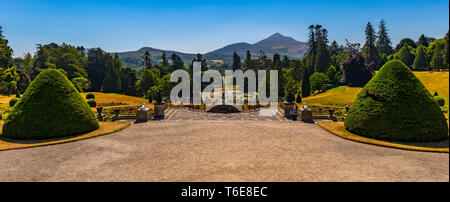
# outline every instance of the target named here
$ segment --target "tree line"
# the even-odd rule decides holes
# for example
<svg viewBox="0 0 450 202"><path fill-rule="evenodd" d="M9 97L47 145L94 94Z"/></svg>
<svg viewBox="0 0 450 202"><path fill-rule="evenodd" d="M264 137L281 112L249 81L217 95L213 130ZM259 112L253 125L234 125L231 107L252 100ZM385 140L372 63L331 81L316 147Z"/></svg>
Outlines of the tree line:
<svg viewBox="0 0 450 202"><path fill-rule="evenodd" d="M64 43L60 45L53 43L37 46L33 57L29 52L22 57L12 58L13 51L8 45L8 41L4 36L0 25L0 93L22 95L30 83L43 69L53 68L63 72L80 92L86 91L112 93L118 93L149 98L154 97L157 91L161 91L163 96L169 97L171 88L176 84L170 82L170 72L180 69L186 70L191 74L192 64L197 61L201 62L202 72L212 68L223 72L228 69L235 70L278 70L279 96L288 99L293 99L293 95L297 93L297 98L306 97L332 86L340 85L361 86L368 82L376 70L389 60L399 59L414 71L426 71L444 69L448 69L449 64L448 43L448 31L444 38L438 39L421 35L417 41L407 38L401 40L394 48L390 39L385 21L381 20L376 32L371 23L367 23L365 31L365 42L363 46L357 43L352 43L346 39L346 45L340 45L335 41L329 42L327 29L320 25L309 25L308 49L305 55L299 60L291 59L286 55L282 56L277 53L269 56L262 51L257 54L247 52L243 58L234 52L232 64L208 64L201 54L197 54L189 65L185 65L182 59L175 54L168 56L163 52L160 61L152 62L152 55L147 51L141 56L142 68L133 68L125 66L116 54L110 54L99 48L86 49L82 46L73 46Z"/></svg>

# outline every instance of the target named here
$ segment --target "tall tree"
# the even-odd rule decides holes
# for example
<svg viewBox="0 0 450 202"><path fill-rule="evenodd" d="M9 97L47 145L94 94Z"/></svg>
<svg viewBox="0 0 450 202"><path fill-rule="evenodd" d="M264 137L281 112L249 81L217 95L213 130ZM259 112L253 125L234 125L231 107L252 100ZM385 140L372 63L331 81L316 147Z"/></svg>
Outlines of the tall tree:
<svg viewBox="0 0 450 202"><path fill-rule="evenodd" d="M281 63L282 67L284 68L288 68L290 64L290 61L287 55L284 55L282 60Z"/></svg>
<svg viewBox="0 0 450 202"><path fill-rule="evenodd" d="M449 48L449 31L448 31L445 37L446 42L444 47L445 63L447 68L449 68L450 64Z"/></svg>
<svg viewBox="0 0 450 202"><path fill-rule="evenodd" d="M122 68L120 72L121 88L120 92L123 94L135 96L136 94L136 89L137 75L137 71L129 67L125 68Z"/></svg>
<svg viewBox="0 0 450 202"><path fill-rule="evenodd" d="M420 46L421 45L425 47L428 47L429 43L427 38L423 33L419 38L417 42L416 41L417 46Z"/></svg>
<svg viewBox="0 0 450 202"><path fill-rule="evenodd" d="M165 51L162 51L161 60L161 65L164 66L169 66L169 63L167 58L166 55Z"/></svg>
<svg viewBox="0 0 450 202"><path fill-rule="evenodd" d="M103 49L97 48L93 48L88 50L87 55L87 65L88 77L91 82L91 86L90 91L97 92L99 92L101 89L105 75L106 67L107 53L102 50Z"/></svg>
<svg viewBox="0 0 450 202"><path fill-rule="evenodd" d="M315 65L315 58L317 51L317 43L316 39L317 39L316 35L317 31L316 32L316 27L319 27L319 25L311 25L308 27L309 31L309 35L307 45L308 45L307 56L308 54L310 68L308 69L313 69ZM303 97L305 97L304 95Z"/></svg>
<svg viewBox="0 0 450 202"><path fill-rule="evenodd" d="M318 46L317 53L315 59L316 59L314 65L315 63L314 71L316 72L320 72L325 73L329 67L331 62L328 47L322 39L318 40Z"/></svg>
<svg viewBox="0 0 450 202"><path fill-rule="evenodd" d="M413 64L414 70L427 70L429 66L428 61L427 54L425 49L424 46L420 45L419 46L416 51L417 53Z"/></svg>
<svg viewBox="0 0 450 202"><path fill-rule="evenodd" d="M363 47L363 49L366 55L365 62L366 66L367 65L373 62L376 64L378 63L379 57L378 52L375 45L376 39L375 31L372 26L370 22L368 22L366 26L365 33L365 43Z"/></svg>
<svg viewBox="0 0 450 202"><path fill-rule="evenodd" d="M307 67L305 67L303 71L302 82L302 97L304 98L310 96L310 78L309 71Z"/></svg>
<svg viewBox="0 0 450 202"><path fill-rule="evenodd" d="M379 55L383 55L384 54L389 55L393 53L392 43L390 38L388 34L388 30L385 23L384 19L383 18L380 22L379 27L376 45L377 50L379 51Z"/></svg>
<svg viewBox="0 0 450 202"><path fill-rule="evenodd" d="M121 89L121 82L119 74L122 64L122 63L118 58L117 54L116 53L113 59L110 55L107 56L106 67L105 76L102 87L102 92L107 93L119 93Z"/></svg>
<svg viewBox="0 0 450 202"><path fill-rule="evenodd" d="M395 58L401 60L406 66L411 67L411 66L413 63L415 58L414 54L411 53L410 46L406 44L395 54Z"/></svg>
<svg viewBox="0 0 450 202"><path fill-rule="evenodd" d="M436 47L433 54L430 65L431 65L431 68L435 70L438 70L442 68L445 68L444 61L444 57L442 52L441 46L436 46Z"/></svg>
<svg viewBox="0 0 450 202"><path fill-rule="evenodd" d="M411 46L413 48L417 48L417 47L416 43L411 39L409 38L405 38L401 40L397 45L395 49L395 51L399 51L400 49L406 45Z"/></svg>
<svg viewBox="0 0 450 202"><path fill-rule="evenodd" d="M143 63L147 69L151 69L152 65L152 63L151 54L147 51L146 51L143 56L141 56Z"/></svg>
<svg viewBox="0 0 450 202"><path fill-rule="evenodd" d="M145 68L142 73L141 76L137 82L136 85L138 95L141 96L146 95L148 90L152 87L157 85L158 80L158 76L150 69Z"/></svg>
<svg viewBox="0 0 450 202"><path fill-rule="evenodd" d="M170 57L170 58L172 61L171 71L179 70L180 69L184 69L184 63L182 59L177 55L174 52Z"/></svg>
<svg viewBox="0 0 450 202"><path fill-rule="evenodd" d="M251 60L252 58L251 59L251 54L249 50L247 50L246 55L246 60Z"/></svg>
<svg viewBox="0 0 450 202"><path fill-rule="evenodd" d="M2 26L0 26L0 68L5 68L9 67L9 66L12 61L12 57L13 51L11 47L9 47L8 42L8 41L3 35L3 33Z"/></svg>
<svg viewBox="0 0 450 202"><path fill-rule="evenodd" d="M235 51L233 54L233 62L232 67L233 71L235 71L241 69L241 60L239 56Z"/></svg>
<svg viewBox="0 0 450 202"><path fill-rule="evenodd" d="M274 67L279 67L277 66L281 67L281 58L279 54L277 53L276 52L273 56L273 63Z"/></svg>

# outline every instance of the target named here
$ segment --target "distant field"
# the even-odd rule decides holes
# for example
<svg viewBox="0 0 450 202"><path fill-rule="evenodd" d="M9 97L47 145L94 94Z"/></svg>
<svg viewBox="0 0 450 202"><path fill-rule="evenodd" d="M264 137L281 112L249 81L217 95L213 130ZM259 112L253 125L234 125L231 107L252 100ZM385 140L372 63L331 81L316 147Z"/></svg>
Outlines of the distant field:
<svg viewBox="0 0 450 202"><path fill-rule="evenodd" d="M302 101L312 105L329 106L338 106L342 107L354 101L357 95L362 88L354 87L341 86L329 90L323 93L318 94L314 96L303 98ZM421 81L430 92L432 95L434 92L438 92L438 94L445 97L447 107L449 102L449 72L413 72Z"/></svg>

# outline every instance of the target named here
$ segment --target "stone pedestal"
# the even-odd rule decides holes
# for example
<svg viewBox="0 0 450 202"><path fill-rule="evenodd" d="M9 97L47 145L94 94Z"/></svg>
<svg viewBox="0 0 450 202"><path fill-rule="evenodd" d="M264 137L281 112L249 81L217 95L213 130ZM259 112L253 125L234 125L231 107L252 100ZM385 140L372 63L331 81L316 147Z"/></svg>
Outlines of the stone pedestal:
<svg viewBox="0 0 450 202"><path fill-rule="evenodd" d="M292 110L292 108L295 104L296 103L287 102L283 102L284 117L290 117L290 114Z"/></svg>
<svg viewBox="0 0 450 202"><path fill-rule="evenodd" d="M300 120L307 122L313 122L313 115L311 110L307 109L300 109L299 112Z"/></svg>
<svg viewBox="0 0 450 202"><path fill-rule="evenodd" d="M143 109L144 108L139 108L136 113L136 122L146 122L150 117L150 115L151 109L147 108Z"/></svg>
<svg viewBox="0 0 450 202"><path fill-rule="evenodd" d="M165 117L164 110L165 112L166 107L164 103L160 103L162 104L154 104L154 118L156 118L160 119Z"/></svg>

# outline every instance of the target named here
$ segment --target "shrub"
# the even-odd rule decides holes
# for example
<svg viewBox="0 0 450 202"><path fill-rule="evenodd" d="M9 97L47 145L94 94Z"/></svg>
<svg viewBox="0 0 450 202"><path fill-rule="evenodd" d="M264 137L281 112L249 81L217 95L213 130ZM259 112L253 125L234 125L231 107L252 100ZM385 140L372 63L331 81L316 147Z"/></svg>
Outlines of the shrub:
<svg viewBox="0 0 450 202"><path fill-rule="evenodd" d="M93 93L89 93L86 95L86 99L95 99L95 95Z"/></svg>
<svg viewBox="0 0 450 202"><path fill-rule="evenodd" d="M87 102L90 107L96 107L97 103L96 103L95 99L88 99Z"/></svg>
<svg viewBox="0 0 450 202"><path fill-rule="evenodd" d="M39 74L30 85L21 99L12 109L5 121L3 127L3 137L18 139L42 139L59 137L76 135L86 133L97 129L99 125L94 113L75 88L73 84L60 72L54 69L46 69Z"/></svg>
<svg viewBox="0 0 450 202"><path fill-rule="evenodd" d="M445 118L439 106L430 93L408 67L398 60L391 60L384 65L380 70L361 91L352 105L345 120L345 128L349 131L359 135L377 139L381 139L401 141L410 141L422 142L443 140L448 138L448 126Z"/></svg>
<svg viewBox="0 0 450 202"><path fill-rule="evenodd" d="M301 93L298 93L296 99L296 103L301 103L302 101Z"/></svg>
<svg viewBox="0 0 450 202"><path fill-rule="evenodd" d="M327 75L324 73L319 72L315 72L315 73L311 75L310 80L310 90L313 91L323 89L321 88L329 82Z"/></svg>
<svg viewBox="0 0 450 202"><path fill-rule="evenodd" d="M20 99L16 97L12 98L9 102L9 106L12 107L17 103Z"/></svg>
<svg viewBox="0 0 450 202"><path fill-rule="evenodd" d="M435 90L434 96L438 96L438 94Z"/></svg>
<svg viewBox="0 0 450 202"><path fill-rule="evenodd" d="M445 105L445 101L444 97L440 96L435 96L435 98L436 102L440 105L438 106L444 106Z"/></svg>

